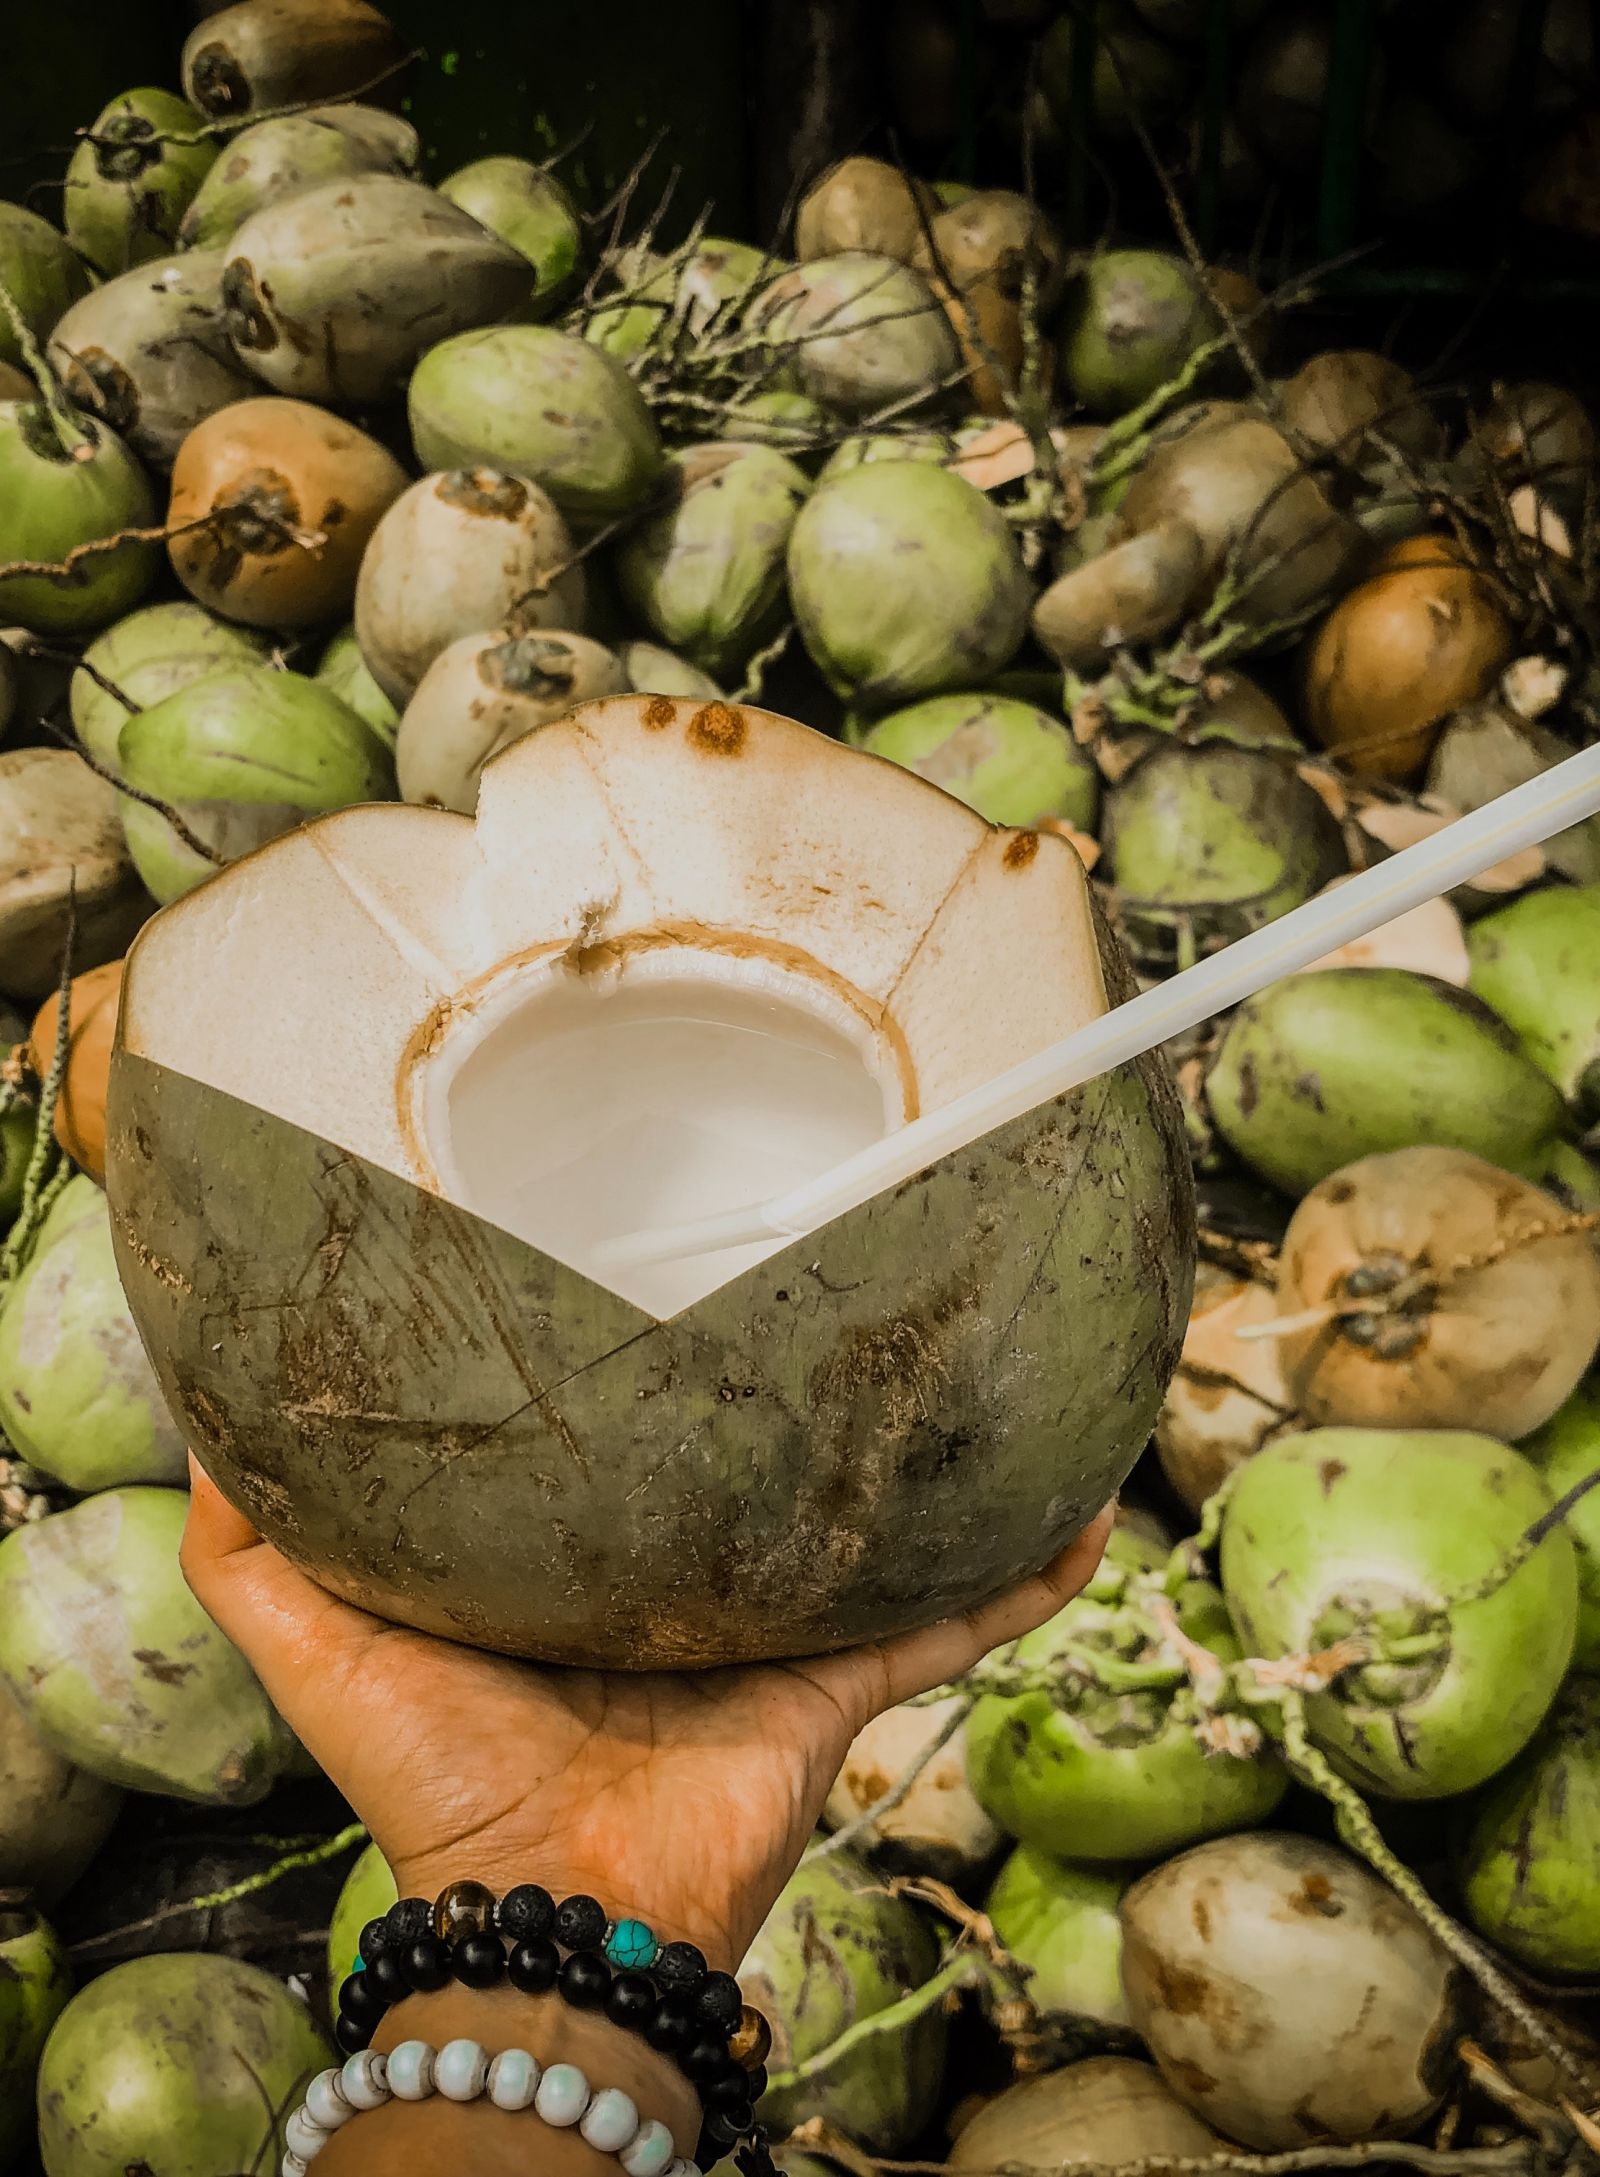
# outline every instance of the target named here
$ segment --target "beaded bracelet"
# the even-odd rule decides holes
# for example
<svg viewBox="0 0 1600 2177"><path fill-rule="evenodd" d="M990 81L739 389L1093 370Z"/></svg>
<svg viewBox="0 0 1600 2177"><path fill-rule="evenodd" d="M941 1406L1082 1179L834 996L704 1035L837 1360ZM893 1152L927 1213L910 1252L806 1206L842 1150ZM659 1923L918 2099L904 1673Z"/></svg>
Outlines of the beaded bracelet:
<svg viewBox="0 0 1600 2177"><path fill-rule="evenodd" d="M311 2162L337 2130L357 2114L397 2100L420 2102L436 2094L460 2104L485 2097L501 2110L532 2110L548 2127L576 2129L591 2146L616 2158L626 2177L701 2177L697 2163L677 2155L672 2133L659 2119L643 2119L631 2097L618 2088L593 2089L580 2068L563 2062L545 2067L528 2051L514 2047L492 2056L480 2043L463 2037L438 2048L419 2040L403 2041L386 2055L366 2050L350 2056L342 2068L327 2068L312 2081L303 2103L288 2119L279 2177L306 2177Z"/></svg>

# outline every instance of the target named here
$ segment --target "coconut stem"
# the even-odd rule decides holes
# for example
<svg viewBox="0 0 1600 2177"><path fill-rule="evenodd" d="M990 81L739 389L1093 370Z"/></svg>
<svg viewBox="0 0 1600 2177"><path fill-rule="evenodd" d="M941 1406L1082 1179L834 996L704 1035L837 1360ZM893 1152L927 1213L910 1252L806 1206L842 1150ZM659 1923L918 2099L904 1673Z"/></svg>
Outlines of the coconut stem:
<svg viewBox="0 0 1600 2177"><path fill-rule="evenodd" d="M822 1859L855 1843L885 1815L903 1803L920 1776L963 1726L976 1704L976 1696L965 1700L955 1709L935 1736L918 1753L890 1789L806 1855L811 1860Z"/></svg>
<svg viewBox="0 0 1600 2177"><path fill-rule="evenodd" d="M1534 1553L1553 1530L1564 1523L1570 1512L1600 1484L1600 1468L1579 1479L1523 1532L1492 1569L1479 1580L1448 1595L1440 1607L1447 1610L1485 1600L1496 1592Z"/></svg>
<svg viewBox="0 0 1600 2177"><path fill-rule="evenodd" d="M66 933L58 986L56 1038L50 1068L39 1090L33 1138L20 1207L0 1255L0 1296L8 1292L28 1256L40 1225L64 1182L62 1173L71 1173L64 1161L53 1175L50 1169L58 1154L54 1134L55 1111L67 1066L71 1040L70 1001L73 956L76 942L75 879L69 884Z"/></svg>
<svg viewBox="0 0 1600 2177"><path fill-rule="evenodd" d="M135 787L84 748L75 736L48 716L40 721L60 744L71 749L93 772L125 797L151 809L163 817L186 847L217 869L225 866L226 856L194 832L177 809L149 792ZM132 703L107 679L83 659L72 660L76 669L86 671L102 689L112 693L136 716L143 707Z"/></svg>
<svg viewBox="0 0 1600 2177"><path fill-rule="evenodd" d="M766 672L780 658L795 632L795 624L791 619L780 631L771 642L759 649L748 662L743 679L732 697L735 702L758 702Z"/></svg>
<svg viewBox="0 0 1600 2177"><path fill-rule="evenodd" d="M1441 2149L1418 2142L1381 2140L1347 2145L1324 2144L1272 2154L1254 2154L1242 2149L1229 2149L1207 2156L1156 2155L1107 2163L1073 2155L1070 2162L1039 2165L1010 2162L995 2170L967 2169L962 2177L1230 2177L1299 2177L1299 2173L1397 2167L1431 2173L1431 2177L1530 2177L1540 2167L1536 2142L1520 2139L1489 2148ZM788 2142L825 2156L859 2177L949 2177L946 2163L902 2161L871 2156L820 2120L810 2120Z"/></svg>
<svg viewBox="0 0 1600 2177"><path fill-rule="evenodd" d="M318 1866L366 1842L369 1834L364 1825L354 1822L330 1837L318 1839L314 1844L283 1854L270 1865L219 1890L200 1896L174 1901L149 1916L85 1939L71 1947L74 1956L96 1951L158 1927L172 1920L225 1907L270 1887L293 1872Z"/></svg>
<svg viewBox="0 0 1600 2177"><path fill-rule="evenodd" d="M897 2033L954 1992L971 1989L986 1989L999 1993L1005 2001L1015 1995L1006 1977L989 1960L969 1949L953 1955L930 1979L891 2006L857 2021L829 2044L789 2070L770 2074L769 2092L787 2093L825 2072L871 2040L887 2033Z"/></svg>
<svg viewBox="0 0 1600 2177"><path fill-rule="evenodd" d="M80 458L80 448L92 453L95 441L79 422L60 380L37 341L8 287L0 280L0 311L8 321L26 367L33 378L63 452L70 458Z"/></svg>

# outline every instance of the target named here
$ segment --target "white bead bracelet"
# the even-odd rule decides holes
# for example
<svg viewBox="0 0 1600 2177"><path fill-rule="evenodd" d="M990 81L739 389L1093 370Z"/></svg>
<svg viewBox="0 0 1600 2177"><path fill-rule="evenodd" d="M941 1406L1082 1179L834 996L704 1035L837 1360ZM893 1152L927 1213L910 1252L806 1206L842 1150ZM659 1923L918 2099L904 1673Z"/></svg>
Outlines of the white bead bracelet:
<svg viewBox="0 0 1600 2177"><path fill-rule="evenodd" d="M305 2177L310 2163L332 2135L355 2115L394 2100L422 2101L436 2094L461 2104L486 2097L494 2107L511 2110L531 2109L544 2123L557 2128L574 2127L596 2149L616 2156L626 2177L701 2177L696 2163L678 2155L668 2126L655 2119L642 2120L633 2099L617 2088L592 2089L581 2069L563 2062L545 2067L527 2050L507 2049L493 2056L475 2040L456 2039L438 2049L418 2039L400 2043L386 2055L369 2050L351 2056L342 2068L327 2068L312 2081L304 2101L287 2122L280 2177Z"/></svg>

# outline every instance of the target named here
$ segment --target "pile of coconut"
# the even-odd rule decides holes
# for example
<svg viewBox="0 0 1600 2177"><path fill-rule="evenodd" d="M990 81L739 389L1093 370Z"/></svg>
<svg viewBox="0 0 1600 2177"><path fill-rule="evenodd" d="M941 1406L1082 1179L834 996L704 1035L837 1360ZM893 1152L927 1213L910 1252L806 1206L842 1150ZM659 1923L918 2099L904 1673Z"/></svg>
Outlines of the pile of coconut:
<svg viewBox="0 0 1600 2177"><path fill-rule="evenodd" d="M1168 246L1068 251L1044 203L851 157L814 181L777 245L588 216L558 167L499 154L431 179L398 99L400 42L363 0L241 0L194 32L175 87L129 90L89 127L66 173L60 220L0 206L0 1315L0 2163L38 2147L46 2177L139 2167L176 2138L196 2171L267 2167L298 2081L325 2059L326 1998L393 1884L368 1852L324 1926L353 1844L249 1668L190 1598L177 1564L189 1441L106 1197L107 1093L129 944L158 911L193 896L179 971L142 1002L178 1074L197 1013L220 1084L240 1011L288 1006L257 1103L312 1124L321 1072L291 1048L298 984L223 968L242 901L305 933L296 976L354 989L311 878L316 820L397 803L416 867L326 857L368 919L450 949L446 836L498 836L495 909L517 926L519 825L578 737L691 725L707 747L769 746L885 867L983 856L1038 881L1032 920L970 974L998 1021L1013 983L1064 1007L1132 985L1088 894L1148 982L1254 929L1547 767L1595 733L1595 430L1573 393L1541 382L1434 391L1385 354L1297 346L1296 299ZM1123 1472L1155 1425L1102 1571L1055 1620L927 1702L881 1718L851 1752L817 1840L742 1967L777 2031L764 2114L795 2177L909 2157L976 2170L1404 2145L1423 2170L1589 2168L1600 2140L1600 2057L1583 2003L1600 1974L1600 1267L1600 822L1588 822L1263 993L1170 1053L1199 1194L1201 1273L1171 1388L1145 1364L1133 1442L1095 1453ZM100 1871L187 1819L237 1852L160 1914L95 1892ZM314 1828L325 1873L291 1962L250 1924L179 1910L204 1890L285 1895ZM1153 1202L1183 1163L1176 1107L1124 1116L1127 1164L1081 1181L1111 1235L1130 1170ZM1185 1280L1169 1265L1144 1343L1177 1353ZM1020 1224L983 1267L1040 1303ZM1087 1352L1094 1323L1063 1303L1055 1343ZM732 787L710 880L741 837Z"/></svg>

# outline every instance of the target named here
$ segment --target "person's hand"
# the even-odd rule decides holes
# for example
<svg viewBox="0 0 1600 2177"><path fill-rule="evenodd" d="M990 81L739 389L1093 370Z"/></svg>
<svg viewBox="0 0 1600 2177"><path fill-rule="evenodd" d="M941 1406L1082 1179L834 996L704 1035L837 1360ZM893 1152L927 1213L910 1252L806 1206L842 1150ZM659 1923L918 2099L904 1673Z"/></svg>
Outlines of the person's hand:
<svg viewBox="0 0 1600 2177"><path fill-rule="evenodd" d="M192 1462L193 1495L183 1552L184 1572L203 1606L249 1659L284 1718L368 1826L405 1895L434 1896L454 1878L479 1879L498 1889L541 1880L557 1894L586 1890L618 1915L636 1913L663 1937L695 1940L715 1965L732 1970L805 1847L852 1738L877 1712L960 1675L986 1653L1051 1617L1093 1574L1110 1527L1110 1508L1051 1566L995 1603L890 1641L810 1660L679 1674L607 1674L525 1664L396 1626L330 1597L261 1539Z"/></svg>

